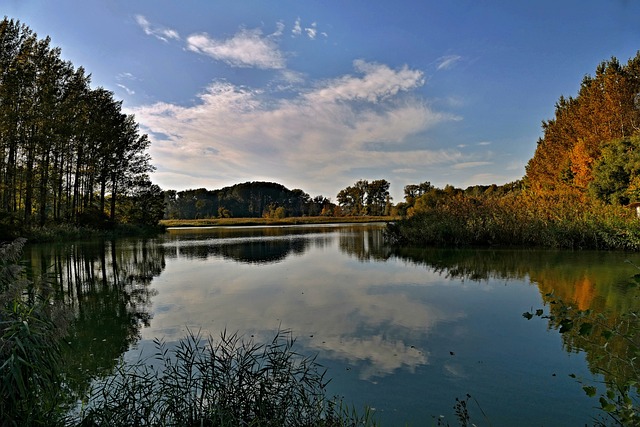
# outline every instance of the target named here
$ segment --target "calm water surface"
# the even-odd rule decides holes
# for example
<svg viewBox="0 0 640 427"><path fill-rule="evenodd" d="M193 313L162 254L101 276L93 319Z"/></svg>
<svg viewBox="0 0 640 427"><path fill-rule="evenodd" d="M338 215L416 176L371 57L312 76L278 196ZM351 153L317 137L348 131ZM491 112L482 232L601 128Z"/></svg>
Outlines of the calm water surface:
<svg viewBox="0 0 640 427"><path fill-rule="evenodd" d="M179 340L189 329L217 336L224 329L267 342L278 328L291 329L298 338L299 350L314 354L328 370L330 394L344 396L346 402L373 407L382 426L434 424L434 416L445 415L452 423L454 399L472 395L494 426L538 426L585 425L596 414L597 399L587 397L571 373L588 381L597 380L588 369L598 363L596 355L569 334L561 334L543 318L525 319L522 314L542 307L548 312L549 291L581 308L610 313L639 307L634 279L640 259L638 254L517 250L479 250L393 249L384 245L381 225L344 225L332 226L172 229L165 235L153 240L127 239L71 245L35 245L26 249L25 257L34 274L46 271L58 282L58 296L70 305L75 317L69 351L71 369L77 372L75 387L86 387L92 376L108 374L122 354L129 361L154 352L153 339L159 337L170 343ZM476 424L487 424L472 403Z"/></svg>

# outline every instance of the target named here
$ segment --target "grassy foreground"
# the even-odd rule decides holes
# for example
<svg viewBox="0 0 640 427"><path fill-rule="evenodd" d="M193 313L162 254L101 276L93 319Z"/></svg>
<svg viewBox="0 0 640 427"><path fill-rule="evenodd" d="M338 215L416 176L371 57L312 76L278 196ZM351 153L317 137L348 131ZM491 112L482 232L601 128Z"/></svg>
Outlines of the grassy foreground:
<svg viewBox="0 0 640 427"><path fill-rule="evenodd" d="M166 227L194 227L217 226L236 226L293 225L316 224L353 223L387 222L399 219L393 216L350 216L338 217L314 216L312 217L291 217L279 219L273 218L220 218L198 219L183 219L161 220L160 225Z"/></svg>

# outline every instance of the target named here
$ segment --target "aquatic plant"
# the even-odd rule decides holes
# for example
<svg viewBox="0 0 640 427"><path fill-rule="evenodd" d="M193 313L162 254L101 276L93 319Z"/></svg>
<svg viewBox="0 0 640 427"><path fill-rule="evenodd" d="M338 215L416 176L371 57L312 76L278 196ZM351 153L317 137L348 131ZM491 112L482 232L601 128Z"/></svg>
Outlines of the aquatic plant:
<svg viewBox="0 0 640 427"><path fill-rule="evenodd" d="M203 338L200 333L189 332L172 350L161 340L155 340L156 353L153 360L141 360L133 364L120 363L113 375L95 383L92 391L79 414L79 425L126 425L181 426L197 425L212 426L357 426L375 425L368 410L361 415L344 405L340 399L326 397L325 371L313 357L305 356L294 350L295 340L290 331L279 330L268 344L259 344L236 333L222 332L218 340Z"/></svg>
<svg viewBox="0 0 640 427"><path fill-rule="evenodd" d="M483 199L460 195L442 199L433 204L414 208L411 215L390 225L387 229L387 238L393 243L414 245L457 246L508 246L577 249L609 249L640 250L640 222L630 210L622 207L606 205L598 202L581 201L570 195L531 198L525 195Z"/></svg>
<svg viewBox="0 0 640 427"><path fill-rule="evenodd" d="M48 299L46 285L41 285L38 289L34 284L23 277L21 268L18 263L25 240L19 239L11 243L0 246L0 426L58 425L64 422L65 405L69 400L62 373L59 340L65 329L65 315Z"/></svg>

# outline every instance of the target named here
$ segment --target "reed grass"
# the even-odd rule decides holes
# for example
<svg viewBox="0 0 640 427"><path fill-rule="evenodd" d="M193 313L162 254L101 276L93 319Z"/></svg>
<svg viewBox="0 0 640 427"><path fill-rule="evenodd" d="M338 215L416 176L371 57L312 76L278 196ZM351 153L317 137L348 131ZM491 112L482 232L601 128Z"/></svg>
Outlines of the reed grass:
<svg viewBox="0 0 640 427"><path fill-rule="evenodd" d="M130 365L120 363L114 374L94 385L91 395L80 413L78 426L104 425L195 426L360 426L376 425L367 409L361 414L345 406L340 399L326 397L326 371L316 362L315 357L304 356L295 350L295 340L290 331L279 330L268 344L255 343L252 339L247 340L237 333L222 332L219 339L203 338L200 333L190 332L171 351L163 341L155 340L156 353L152 364L143 361Z"/></svg>
<svg viewBox="0 0 640 427"><path fill-rule="evenodd" d="M0 426L27 426L36 425L49 426L62 425L69 398L62 373L62 362L59 343L66 330L66 317L59 307L48 298L49 291L44 284L35 284L23 278L23 270L18 263L25 240L18 239L12 243L0 246Z"/></svg>
<svg viewBox="0 0 640 427"><path fill-rule="evenodd" d="M614 249L640 251L640 222L633 212L622 207L609 206L593 202L579 202L573 199L543 200L534 201L521 198L509 198L480 200L468 197L454 197L440 202L436 205L424 208L401 220L389 225L386 230L388 239L393 243L417 246L507 246L576 249Z"/></svg>

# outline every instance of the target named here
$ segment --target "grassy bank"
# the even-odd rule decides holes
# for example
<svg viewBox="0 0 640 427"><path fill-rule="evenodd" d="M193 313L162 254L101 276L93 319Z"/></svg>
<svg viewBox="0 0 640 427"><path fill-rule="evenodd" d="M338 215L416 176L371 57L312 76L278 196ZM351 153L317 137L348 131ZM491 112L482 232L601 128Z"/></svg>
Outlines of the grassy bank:
<svg viewBox="0 0 640 427"><path fill-rule="evenodd" d="M388 226L388 237L394 243L407 245L464 246L509 246L559 248L570 249L640 250L640 221L632 210L621 206L612 206L590 201L581 201L572 196L529 199L524 196L496 198L482 200L462 196L441 200L429 206L423 206L415 210L408 216Z"/></svg>
<svg viewBox="0 0 640 427"><path fill-rule="evenodd" d="M160 221L160 225L167 227L194 227L217 226L254 226L293 225L316 224L349 223L390 222L399 218L388 216L329 217L320 216L314 217L292 217L279 219L271 218L218 218L204 219L164 220Z"/></svg>

